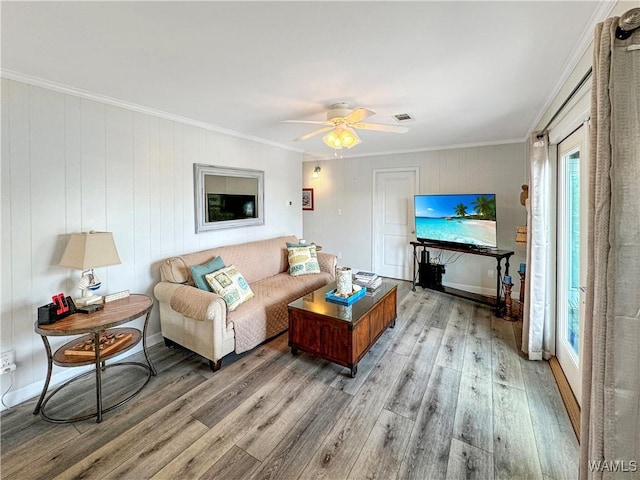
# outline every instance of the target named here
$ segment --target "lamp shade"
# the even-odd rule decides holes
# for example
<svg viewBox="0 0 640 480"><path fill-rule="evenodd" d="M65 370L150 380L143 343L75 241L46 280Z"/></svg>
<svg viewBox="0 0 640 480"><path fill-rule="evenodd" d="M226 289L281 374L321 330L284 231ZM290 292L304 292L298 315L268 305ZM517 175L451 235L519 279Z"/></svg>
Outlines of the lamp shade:
<svg viewBox="0 0 640 480"><path fill-rule="evenodd" d="M59 264L60 266L82 270L104 267L120 264L121 262L114 241L112 233L108 232L98 232L93 231L86 233L79 233L71 234L65 250Z"/></svg>

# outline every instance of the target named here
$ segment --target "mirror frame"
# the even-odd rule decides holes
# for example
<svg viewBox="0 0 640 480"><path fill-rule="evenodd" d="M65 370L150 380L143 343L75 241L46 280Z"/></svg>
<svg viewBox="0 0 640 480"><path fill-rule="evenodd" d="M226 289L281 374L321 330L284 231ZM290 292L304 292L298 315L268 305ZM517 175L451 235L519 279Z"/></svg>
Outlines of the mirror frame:
<svg viewBox="0 0 640 480"><path fill-rule="evenodd" d="M196 233L249 226L260 225L264 225L264 171L227 167L216 166L201 164L194 164L194 184L195 206L195 229ZM207 217L205 209L207 204L205 200L205 176L208 175L257 179L258 183L257 202L257 218L229 220L224 220L213 222L206 222Z"/></svg>

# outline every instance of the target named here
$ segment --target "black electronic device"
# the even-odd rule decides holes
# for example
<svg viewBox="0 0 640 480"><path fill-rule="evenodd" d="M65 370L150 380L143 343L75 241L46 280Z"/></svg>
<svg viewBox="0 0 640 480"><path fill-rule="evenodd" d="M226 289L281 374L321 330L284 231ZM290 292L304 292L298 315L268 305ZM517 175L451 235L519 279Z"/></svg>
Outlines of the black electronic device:
<svg viewBox="0 0 640 480"><path fill-rule="evenodd" d="M423 287L429 287L429 273L428 268L430 260L430 255L426 248L422 249L419 265L419 285Z"/></svg>
<svg viewBox="0 0 640 480"><path fill-rule="evenodd" d="M76 306L70 296L65 296L61 293L52 297L53 302L49 304L38 307L37 312L37 319L38 325L46 325L51 324L68 316L76 312Z"/></svg>
<svg viewBox="0 0 640 480"><path fill-rule="evenodd" d="M87 314L93 313L97 311L105 309L103 304L91 304L85 306L77 307L76 311L80 313Z"/></svg>

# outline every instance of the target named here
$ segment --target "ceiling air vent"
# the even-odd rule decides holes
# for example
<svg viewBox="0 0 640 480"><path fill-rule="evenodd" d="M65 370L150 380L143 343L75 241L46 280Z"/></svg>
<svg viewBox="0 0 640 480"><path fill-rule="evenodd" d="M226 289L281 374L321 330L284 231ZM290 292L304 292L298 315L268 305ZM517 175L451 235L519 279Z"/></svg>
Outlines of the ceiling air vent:
<svg viewBox="0 0 640 480"><path fill-rule="evenodd" d="M410 114L406 113L401 113L403 114L399 114L393 115L393 118L399 123L414 121L414 119Z"/></svg>

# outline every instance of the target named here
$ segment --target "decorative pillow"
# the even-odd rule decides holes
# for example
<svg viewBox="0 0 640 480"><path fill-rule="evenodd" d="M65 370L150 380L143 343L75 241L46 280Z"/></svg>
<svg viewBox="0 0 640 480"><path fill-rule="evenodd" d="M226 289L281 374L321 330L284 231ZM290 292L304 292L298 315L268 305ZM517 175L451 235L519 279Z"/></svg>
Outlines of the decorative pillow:
<svg viewBox="0 0 640 480"><path fill-rule="evenodd" d="M308 245L303 247L292 247L288 248L289 272L290 276L296 276L320 273L320 269L317 257L316 249L315 245Z"/></svg>
<svg viewBox="0 0 640 480"><path fill-rule="evenodd" d="M230 265L212 273L205 275L206 280L212 288L214 292L222 296L226 303L229 311L235 310L239 305L252 298L254 295L248 284L242 274L238 271L234 265Z"/></svg>
<svg viewBox="0 0 640 480"><path fill-rule="evenodd" d="M207 291L214 292L205 278L206 275L212 273L225 267L225 265L221 257L216 257L203 265L195 265L190 267L192 277L196 286L200 289Z"/></svg>

